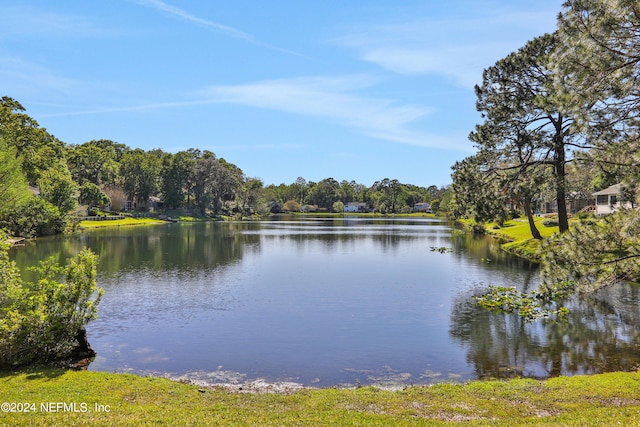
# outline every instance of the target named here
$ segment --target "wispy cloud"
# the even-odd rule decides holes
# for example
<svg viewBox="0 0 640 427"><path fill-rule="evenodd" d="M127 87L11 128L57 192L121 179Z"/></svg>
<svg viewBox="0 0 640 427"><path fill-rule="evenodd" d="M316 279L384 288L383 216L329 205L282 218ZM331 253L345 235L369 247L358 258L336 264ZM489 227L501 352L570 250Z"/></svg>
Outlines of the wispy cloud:
<svg viewBox="0 0 640 427"><path fill-rule="evenodd" d="M230 145L212 145L208 147L213 150L222 149L227 151L232 150L249 150L253 151L258 150L295 150L302 149L307 146L303 144L232 144Z"/></svg>
<svg viewBox="0 0 640 427"><path fill-rule="evenodd" d="M79 90L84 86L82 82L66 77L62 77L49 69L38 64L13 56L0 56L0 82L11 83L4 90L5 94L10 96L15 93L32 96L44 93L53 94L61 94Z"/></svg>
<svg viewBox="0 0 640 427"><path fill-rule="evenodd" d="M329 77L325 76L270 80L238 85L211 86L193 94L193 100L141 104L137 105L85 109L56 113L44 114L39 117L57 117L132 112L143 112L161 109L168 109L217 104L235 104L311 117L352 129L364 135L381 140L419 146L466 151L469 149L465 135L436 135L413 127L420 128L420 121L436 111L431 108L419 105L398 103L392 100L361 95L358 91L373 86L379 80L368 76L359 75L355 76Z"/></svg>
<svg viewBox="0 0 640 427"><path fill-rule="evenodd" d="M347 77L311 77L263 81L241 85L208 87L201 95L215 102L232 103L308 116L330 121L355 130L370 137L405 144L448 149L465 149L455 141L445 137L433 135L426 132L414 130L411 126L433 113L433 109L424 106L409 104L399 104L391 100L361 96L357 91L373 84L378 80L365 76L349 76Z"/></svg>
<svg viewBox="0 0 640 427"><path fill-rule="evenodd" d="M542 34L545 30L553 32L555 12L547 10L528 13L513 13L505 12L471 18L452 20L413 20L399 23L362 26L343 31L343 35L334 39L333 42L354 50L359 59L374 63L393 72L405 75L420 75L429 74L440 75L451 79L459 85L470 87L480 82L483 69L520 47L529 39Z"/></svg>
<svg viewBox="0 0 640 427"><path fill-rule="evenodd" d="M82 37L101 37L114 35L118 31L111 28L106 28L86 17L75 15L52 12L28 6L16 6L0 7L0 39L22 38L26 36L75 38Z"/></svg>
<svg viewBox="0 0 640 427"><path fill-rule="evenodd" d="M209 28L224 35L245 41L254 45L285 53L292 54L298 56L304 56L296 52L278 47L262 41L250 34L232 27L213 21L199 17L175 6L166 3L160 0L136 0L139 4L150 7L186 21Z"/></svg>
<svg viewBox="0 0 640 427"><path fill-rule="evenodd" d="M125 106L117 106L79 109L71 111L67 111L56 113L47 113L39 115L39 117L47 118L54 117L64 117L90 115L115 113L136 112L146 112L156 110L180 108L212 104L213 102L207 99L208 100L198 100L182 101L149 103Z"/></svg>

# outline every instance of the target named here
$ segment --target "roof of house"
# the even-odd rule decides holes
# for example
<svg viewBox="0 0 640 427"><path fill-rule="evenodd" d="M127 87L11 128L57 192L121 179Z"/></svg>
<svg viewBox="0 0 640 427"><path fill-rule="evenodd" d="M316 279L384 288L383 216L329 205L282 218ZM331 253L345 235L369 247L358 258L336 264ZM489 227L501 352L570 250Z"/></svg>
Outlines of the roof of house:
<svg viewBox="0 0 640 427"><path fill-rule="evenodd" d="M592 194L593 196L606 195L616 195L620 194L622 184L618 183L620 184L615 184L605 189L599 191Z"/></svg>

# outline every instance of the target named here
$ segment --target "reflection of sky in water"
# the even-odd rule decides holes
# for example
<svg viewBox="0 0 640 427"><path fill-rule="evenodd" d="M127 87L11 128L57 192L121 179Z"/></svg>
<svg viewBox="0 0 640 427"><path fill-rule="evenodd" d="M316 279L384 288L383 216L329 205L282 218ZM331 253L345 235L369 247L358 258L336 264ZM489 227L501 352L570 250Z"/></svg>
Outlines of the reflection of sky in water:
<svg viewBox="0 0 640 427"><path fill-rule="evenodd" d="M504 254L481 239L454 231L447 223L429 220L339 220L177 225L111 232L87 233L82 241L101 255L100 284L106 291L100 306L100 318L88 326L89 339L99 356L89 369L158 374L213 383L235 383L260 379L324 386L354 384L413 384L470 379L487 372L518 372L544 376L550 365L549 327L541 324L523 326L515 320L478 311L470 301L474 292L489 285L535 287L535 269ZM628 323L621 321L613 329L627 340L635 335ZM637 295L628 295L626 300L637 308ZM446 253L431 251L432 247L452 248ZM628 322L638 325L636 314ZM513 348L527 347L515 355ZM611 327L599 333L610 333Z"/></svg>

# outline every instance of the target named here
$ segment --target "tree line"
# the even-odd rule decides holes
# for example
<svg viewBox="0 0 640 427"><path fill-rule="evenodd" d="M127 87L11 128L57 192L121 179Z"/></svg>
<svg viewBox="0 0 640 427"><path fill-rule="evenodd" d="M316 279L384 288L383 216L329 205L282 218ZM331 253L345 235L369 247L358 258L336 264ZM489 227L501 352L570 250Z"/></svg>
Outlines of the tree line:
<svg viewBox="0 0 640 427"><path fill-rule="evenodd" d="M318 182L308 181L301 177L291 184L265 185L261 179L246 175L241 168L210 151L193 148L175 153L155 149L147 151L109 140L99 139L76 145L69 145L57 139L26 113L24 107L14 99L5 96L0 99L0 227L17 236L31 236L61 233L72 224L71 215L80 205L102 209L145 209L151 197L157 197L166 209L184 209L199 215L243 215L301 211L308 204L320 210L341 211L347 202L362 202L367 210L385 213L410 212L417 202L431 202L436 211L441 204L446 208L450 195L445 188L416 186L385 178L368 187L358 182L327 178Z"/></svg>

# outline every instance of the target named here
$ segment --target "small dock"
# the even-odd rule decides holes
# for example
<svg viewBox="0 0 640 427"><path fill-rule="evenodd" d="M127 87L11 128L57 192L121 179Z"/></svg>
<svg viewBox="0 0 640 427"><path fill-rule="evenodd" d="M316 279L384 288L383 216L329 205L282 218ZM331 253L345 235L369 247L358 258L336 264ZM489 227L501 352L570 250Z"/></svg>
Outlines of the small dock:
<svg viewBox="0 0 640 427"><path fill-rule="evenodd" d="M11 237L6 240L10 243L10 244L12 247L17 246L24 246L25 244L25 238L23 237Z"/></svg>

